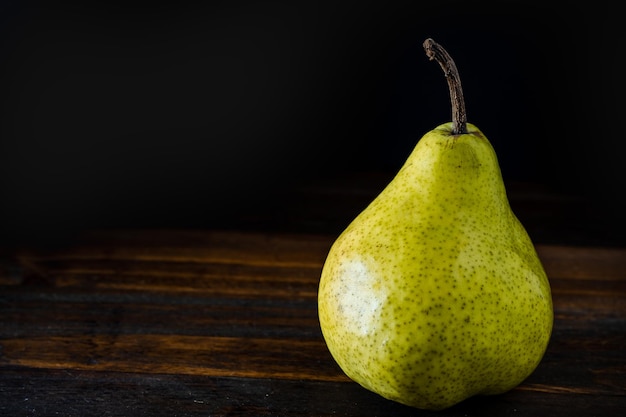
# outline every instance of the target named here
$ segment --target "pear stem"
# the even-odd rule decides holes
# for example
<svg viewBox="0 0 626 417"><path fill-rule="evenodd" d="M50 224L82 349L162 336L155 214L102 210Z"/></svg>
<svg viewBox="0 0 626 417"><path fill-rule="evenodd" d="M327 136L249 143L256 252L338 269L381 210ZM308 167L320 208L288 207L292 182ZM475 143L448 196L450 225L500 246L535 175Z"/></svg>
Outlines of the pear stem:
<svg viewBox="0 0 626 417"><path fill-rule="evenodd" d="M431 60L436 60L444 72L448 84L452 107L452 111L453 135L467 134L467 118L462 88L458 70L454 61L446 50L441 45L437 43L431 38L427 38L423 44L427 57Z"/></svg>

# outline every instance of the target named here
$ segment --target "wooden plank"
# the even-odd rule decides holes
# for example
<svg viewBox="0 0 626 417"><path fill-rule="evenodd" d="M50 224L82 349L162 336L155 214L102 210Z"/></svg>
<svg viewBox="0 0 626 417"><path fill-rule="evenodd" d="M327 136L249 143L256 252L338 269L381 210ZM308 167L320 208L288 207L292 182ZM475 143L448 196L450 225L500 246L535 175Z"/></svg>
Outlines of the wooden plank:
<svg viewBox="0 0 626 417"><path fill-rule="evenodd" d="M346 380L345 376L331 359L322 339L302 340L271 338L191 336L187 335L155 335L151 334L113 335L107 334L87 335L79 334L68 336L28 337L16 339L5 339L1 341L3 350L2 359L5 364L37 368L150 373L164 373L215 376L230 376L260 378L301 379L324 381Z"/></svg>
<svg viewBox="0 0 626 417"><path fill-rule="evenodd" d="M310 332L308 338L297 338L301 331L299 326L287 326L284 333L263 335L263 329L280 328L274 313L269 324L263 319L248 329L238 320L229 321L225 314L226 327L215 326L210 319L205 329L196 325L180 327L177 321L172 321L158 334L145 332L155 329L154 325L142 325L141 318L132 324L119 324L133 319L126 311L108 312L102 308L94 310L113 319L96 321L90 316L74 325L62 323L57 330L34 331L26 330L11 337L4 336L0 341L3 363L38 368L91 370L125 372L162 373L215 376L229 376L327 381L346 380L330 356L312 317L306 321ZM542 363L526 383L554 392L579 391L590 395L601 394L624 395L625 366L623 352L626 341L626 322L623 317L610 324L602 321L590 322L580 326L571 326L566 323L569 319L557 318L551 342ZM43 321L34 324L46 327L55 323ZM195 329L198 334L188 334L190 329Z"/></svg>
<svg viewBox="0 0 626 417"><path fill-rule="evenodd" d="M109 261L118 260L199 263L243 264L261 266L271 266L320 267L333 240L327 236L297 234L282 234L215 231L185 231L132 230L128 231L97 231L86 233L71 244L55 247L49 247L44 250L37 248L24 248L19 256L22 262L69 259L75 260L86 259Z"/></svg>
<svg viewBox="0 0 626 417"><path fill-rule="evenodd" d="M549 277L554 278L585 279L626 280L626 248L610 248L563 246L537 245L537 251Z"/></svg>
<svg viewBox="0 0 626 417"><path fill-rule="evenodd" d="M85 259L45 260L30 260L30 265L36 265L35 269L43 273L49 282L53 282L56 287L67 287L92 291L99 290L134 291L166 291L172 293L191 293L208 296L255 297L315 297L317 293L317 284L321 267L291 266L280 265L276 266L203 262L180 262Z"/></svg>
<svg viewBox="0 0 626 417"><path fill-rule="evenodd" d="M226 377L221 378L187 375L126 373L61 370L44 371L19 368L7 368L0 377L0 392L4 401L0 401L0 414L15 417L43 415L50 416L163 416L172 417L200 416L223 417L229 416L316 417L344 416L361 417L410 417L431 416L435 414L389 401L364 389L352 382L327 382ZM626 409L626 397L607 395L587 395L569 391L546 390L539 386L515 389L503 395L472 398L436 415L450 417L480 416L485 417L515 416L519 417L556 416L581 417L618 415L619 411Z"/></svg>
<svg viewBox="0 0 626 417"><path fill-rule="evenodd" d="M136 262L144 266L149 262L245 265L251 266L321 268L335 237L323 235L299 235L209 231L148 231L138 230L118 232L95 232L88 234L74 245L42 250L24 250L17 256L24 267L32 267L34 271L45 272L40 265L48 261L102 261L103 263L117 261L121 265L123 261ZM626 280L626 248L608 248L537 245L537 250L549 276L556 278L598 278L610 280Z"/></svg>
<svg viewBox="0 0 626 417"><path fill-rule="evenodd" d="M191 335L225 337L269 337L301 339L319 339L321 335L315 306L298 302L276 305L261 299L256 302L244 302L220 299L175 299L152 297L149 303L139 297L133 298L138 302L124 302L132 299L116 296L94 303L94 297L86 299L81 295L77 298L60 296L53 302L35 297L14 297L11 302L2 302L0 318L0 336L11 338L61 336L70 334L105 335L111 336L136 334Z"/></svg>
<svg viewBox="0 0 626 417"><path fill-rule="evenodd" d="M196 375L281 378L331 381L345 378L333 362L320 335L304 339L294 339L288 335L252 336L241 331L231 332L231 336L214 336L210 330L207 335L189 335L184 332L159 334L121 333L118 327L101 325L96 329L74 329L84 331L68 334L71 326L65 331L42 335L22 334L0 339L3 363L38 368L55 368L152 373L174 373ZM616 326L601 326L596 329L571 329L557 321L550 345L543 362L531 378L529 383L540 383L553 389L566 390L575 387L587 393L626 394L624 382L626 369L622 351L626 343L623 320ZM567 369L568 381L558 378ZM594 377L595 383L589 386L590 377Z"/></svg>

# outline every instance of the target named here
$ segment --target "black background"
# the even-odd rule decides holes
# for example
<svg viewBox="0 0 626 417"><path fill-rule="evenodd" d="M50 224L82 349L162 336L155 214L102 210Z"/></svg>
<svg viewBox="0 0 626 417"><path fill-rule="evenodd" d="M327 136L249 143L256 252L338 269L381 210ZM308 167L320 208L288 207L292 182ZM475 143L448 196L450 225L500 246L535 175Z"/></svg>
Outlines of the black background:
<svg viewBox="0 0 626 417"><path fill-rule="evenodd" d="M405 1L274 2L237 1L219 2L154 1L148 4L117 1L3 2L0 8L0 232L5 243L93 227L220 227L229 219L281 204L279 198L289 199L291 190L319 180L332 181L354 172L396 172L423 133L450 119L449 93L439 66L425 57L421 42L430 36L443 45L454 58L461 74L469 119L485 133L498 153L505 181L537 183L556 194L578 195L591 202L612 231L623 229L624 191L624 30L617 7L601 1L556 6L544 1L467 2L443 1L429 3Z"/></svg>

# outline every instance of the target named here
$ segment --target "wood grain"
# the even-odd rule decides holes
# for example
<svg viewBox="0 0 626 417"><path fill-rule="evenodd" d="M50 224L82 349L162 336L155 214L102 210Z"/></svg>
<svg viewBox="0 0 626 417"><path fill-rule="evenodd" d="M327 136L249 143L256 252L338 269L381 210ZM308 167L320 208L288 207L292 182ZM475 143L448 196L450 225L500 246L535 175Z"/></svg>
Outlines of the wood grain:
<svg viewBox="0 0 626 417"><path fill-rule="evenodd" d="M94 231L72 244L55 247L21 249L2 264L0 283L0 415L168 415L379 416L430 415L384 400L351 382L334 363L323 341L317 318L316 297L320 271L334 237L328 235L159 230L143 231ZM491 415L555 415L580 416L612 414L626 408L626 249L540 245L536 247L550 278L554 298L555 324L551 341L541 365L522 385L502 396L472 399L438 415L442 416Z"/></svg>

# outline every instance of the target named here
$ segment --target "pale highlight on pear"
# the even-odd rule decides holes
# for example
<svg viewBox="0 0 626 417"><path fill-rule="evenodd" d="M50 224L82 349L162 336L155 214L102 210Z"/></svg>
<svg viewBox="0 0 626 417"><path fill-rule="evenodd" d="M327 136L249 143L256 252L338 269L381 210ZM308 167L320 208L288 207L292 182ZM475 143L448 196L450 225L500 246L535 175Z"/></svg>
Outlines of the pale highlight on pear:
<svg viewBox="0 0 626 417"><path fill-rule="evenodd" d="M472 396L502 394L519 385L536 369L546 350L553 326L553 310L549 282L533 244L524 228L511 210L495 152L488 140L477 127L465 121L461 123L445 123L424 135L392 181L353 221L332 245L322 271L318 297L319 319L323 335L331 354L346 375L364 387L388 399L421 409L442 410ZM463 134L454 130L463 125Z"/></svg>

